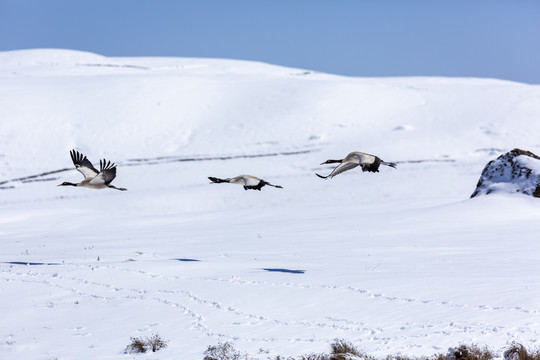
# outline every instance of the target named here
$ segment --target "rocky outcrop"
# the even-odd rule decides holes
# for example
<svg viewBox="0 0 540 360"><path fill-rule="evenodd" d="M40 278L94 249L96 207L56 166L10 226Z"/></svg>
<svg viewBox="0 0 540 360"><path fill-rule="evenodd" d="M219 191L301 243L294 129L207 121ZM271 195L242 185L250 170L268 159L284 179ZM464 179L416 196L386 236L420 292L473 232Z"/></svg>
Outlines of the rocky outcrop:
<svg viewBox="0 0 540 360"><path fill-rule="evenodd" d="M515 149L500 156L496 159L489 162L483 170L476 188L471 197L493 193L521 193L536 197L540 197L540 157L529 151L519 149Z"/></svg>

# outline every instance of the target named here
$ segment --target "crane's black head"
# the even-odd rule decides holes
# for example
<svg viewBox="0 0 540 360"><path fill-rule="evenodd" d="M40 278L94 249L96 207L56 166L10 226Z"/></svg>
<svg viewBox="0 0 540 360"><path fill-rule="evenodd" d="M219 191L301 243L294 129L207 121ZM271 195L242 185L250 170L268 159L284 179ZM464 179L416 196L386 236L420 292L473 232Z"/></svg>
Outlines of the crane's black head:
<svg viewBox="0 0 540 360"><path fill-rule="evenodd" d="M59 186L77 186L77 184L72 183L68 182L64 182L58 185Z"/></svg>
<svg viewBox="0 0 540 360"><path fill-rule="evenodd" d="M335 163L340 163L343 161L341 160L334 160L330 159L320 164L321 165Z"/></svg>

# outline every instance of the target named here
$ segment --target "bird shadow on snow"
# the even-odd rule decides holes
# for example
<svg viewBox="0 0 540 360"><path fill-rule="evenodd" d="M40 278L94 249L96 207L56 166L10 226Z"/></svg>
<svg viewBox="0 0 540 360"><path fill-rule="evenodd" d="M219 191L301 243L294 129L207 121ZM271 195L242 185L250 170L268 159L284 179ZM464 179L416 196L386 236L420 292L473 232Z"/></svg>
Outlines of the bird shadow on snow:
<svg viewBox="0 0 540 360"><path fill-rule="evenodd" d="M265 268L261 269L270 272L278 272L294 274L304 274L305 272L305 270L297 270L281 268Z"/></svg>
<svg viewBox="0 0 540 360"><path fill-rule="evenodd" d="M182 262L200 262L200 260L187 258L175 258L177 259L172 259L174 260Z"/></svg>
<svg viewBox="0 0 540 360"><path fill-rule="evenodd" d="M290 269L282 268L263 268L262 270L269 272L277 272L293 274L304 274L305 270ZM200 262L201 260L194 259L188 258L175 258L171 260L173 260L183 262Z"/></svg>
<svg viewBox="0 0 540 360"><path fill-rule="evenodd" d="M15 261L9 261L7 262L2 262L5 264L17 265L32 266L47 266L62 265L59 263L51 263L33 262Z"/></svg>

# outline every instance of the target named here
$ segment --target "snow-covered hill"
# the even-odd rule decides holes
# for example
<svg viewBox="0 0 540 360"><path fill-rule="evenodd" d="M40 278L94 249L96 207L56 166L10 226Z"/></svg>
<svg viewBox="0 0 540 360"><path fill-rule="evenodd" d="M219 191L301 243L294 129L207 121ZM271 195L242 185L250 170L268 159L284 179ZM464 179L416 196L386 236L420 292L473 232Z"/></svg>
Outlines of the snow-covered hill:
<svg viewBox="0 0 540 360"><path fill-rule="evenodd" d="M530 152L519 149L515 149L500 156L496 159L489 162L484 169L472 197L494 193L504 193L509 194L522 193L531 196L540 197L540 157Z"/></svg>
<svg viewBox="0 0 540 360"><path fill-rule="evenodd" d="M170 343L159 354L159 359L201 359L206 346L228 341L259 358L326 351L334 338L346 339L371 354L429 355L464 342L474 342L500 349L513 340L535 348L540 334L539 229L540 204L537 199L503 194L469 199L485 164L513 147L540 153L540 87L491 79L437 78L350 78L245 61L183 58L111 58L75 51L43 49L0 53L0 304L4 313L0 328L0 358L116 359L134 357L123 352L132 337L158 334ZM74 147L96 164L103 157L119 164L114 184L130 189L126 192L55 186L63 181L77 182L83 178L73 167L68 152ZM324 160L344 157L349 151L364 151L399 164L397 169L385 167L375 174L354 169L329 180L318 179L313 173L329 173L333 167L320 165ZM228 177L246 173L256 175L285 188L246 192L238 185L209 184L207 176Z"/></svg>

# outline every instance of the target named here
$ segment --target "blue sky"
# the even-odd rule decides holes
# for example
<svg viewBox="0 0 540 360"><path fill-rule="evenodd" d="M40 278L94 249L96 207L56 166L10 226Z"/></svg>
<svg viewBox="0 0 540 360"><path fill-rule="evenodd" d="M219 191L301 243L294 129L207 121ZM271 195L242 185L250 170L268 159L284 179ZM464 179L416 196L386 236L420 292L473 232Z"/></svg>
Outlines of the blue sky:
<svg viewBox="0 0 540 360"><path fill-rule="evenodd" d="M489 77L540 84L540 1L534 0L254 0L0 0L0 51L34 48L62 48L89 51L108 56L166 56L227 58L261 61L281 65L352 76L446 76Z"/></svg>

